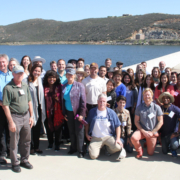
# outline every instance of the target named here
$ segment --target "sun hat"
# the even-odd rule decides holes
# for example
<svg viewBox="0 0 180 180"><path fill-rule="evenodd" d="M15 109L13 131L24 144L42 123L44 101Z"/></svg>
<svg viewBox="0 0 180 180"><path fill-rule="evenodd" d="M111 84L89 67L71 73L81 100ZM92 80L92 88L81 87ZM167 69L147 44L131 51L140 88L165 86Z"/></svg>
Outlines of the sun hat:
<svg viewBox="0 0 180 180"><path fill-rule="evenodd" d="M13 67L12 72L13 73L17 74L18 73L24 72L24 68L22 66L18 65L17 65Z"/></svg>
<svg viewBox="0 0 180 180"><path fill-rule="evenodd" d="M171 103L175 102L174 101L174 97L168 92L164 92L158 97L160 98L158 98L161 103L162 103L162 99L164 96L168 96L170 99Z"/></svg>
<svg viewBox="0 0 180 180"><path fill-rule="evenodd" d="M85 77L87 74L84 70L83 68L77 68L76 71L76 73L83 73Z"/></svg>
<svg viewBox="0 0 180 180"><path fill-rule="evenodd" d="M69 74L74 75L76 73L75 69L71 68L67 68L69 69L66 69L66 74Z"/></svg>
<svg viewBox="0 0 180 180"><path fill-rule="evenodd" d="M33 60L32 59L32 63L39 61L43 62L41 63L43 64L47 61L43 58L39 56L35 56Z"/></svg>

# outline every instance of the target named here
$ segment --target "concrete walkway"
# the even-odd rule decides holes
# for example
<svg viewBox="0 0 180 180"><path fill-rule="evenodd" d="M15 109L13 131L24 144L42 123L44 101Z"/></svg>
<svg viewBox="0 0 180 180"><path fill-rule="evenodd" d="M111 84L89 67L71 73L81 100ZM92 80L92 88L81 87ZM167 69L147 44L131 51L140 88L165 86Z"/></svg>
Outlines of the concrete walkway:
<svg viewBox="0 0 180 180"><path fill-rule="evenodd" d="M110 157L105 155L102 149L100 156L97 160L91 160L87 154L85 158L79 159L76 154L74 155L67 155L69 148L69 144L65 144L61 146L61 150L58 152L54 152L54 150L47 150L48 143L46 139L41 139L40 146L44 153L40 156L34 155L36 156L31 155L29 160L35 169L29 170L21 168L21 173L15 173L11 171L11 167L10 160L8 160L8 165L4 166L0 165L0 180L57 180L61 179L70 180L110 180L120 179L124 180L132 180L136 179L141 180L164 180L168 179L179 180L180 178L180 165L180 150L178 150L178 158L174 159L171 155L163 155L161 152L161 147L159 146L156 147L155 153L152 157L147 156L146 149L142 159L138 161L135 157L136 151L131 154L127 154L127 158L124 159L120 162L115 160L117 159L119 153L114 154Z"/></svg>

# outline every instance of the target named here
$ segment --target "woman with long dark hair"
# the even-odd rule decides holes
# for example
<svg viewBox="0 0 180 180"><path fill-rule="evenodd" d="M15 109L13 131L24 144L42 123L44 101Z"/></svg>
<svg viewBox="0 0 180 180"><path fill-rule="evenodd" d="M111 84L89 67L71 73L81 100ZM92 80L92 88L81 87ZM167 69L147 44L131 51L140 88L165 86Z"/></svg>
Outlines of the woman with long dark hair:
<svg viewBox="0 0 180 180"><path fill-rule="evenodd" d="M32 65L31 59L28 55L24 55L26 56L23 56L21 60L20 65L23 66L24 70L24 78L28 77L31 71Z"/></svg>
<svg viewBox="0 0 180 180"><path fill-rule="evenodd" d="M146 74L143 69L139 69L136 73L135 84L138 90L139 90L140 87L143 83L146 76Z"/></svg>
<svg viewBox="0 0 180 180"><path fill-rule="evenodd" d="M157 67L153 67L152 72L152 74L151 74L153 78L155 87L159 84L160 80L161 72L159 68Z"/></svg>
<svg viewBox="0 0 180 180"><path fill-rule="evenodd" d="M145 79L142 85L140 86L138 94L137 106L139 106L143 101L144 103L143 98L143 92L145 88L150 88L154 93L155 87L154 86L154 82L152 77L149 73L145 78Z"/></svg>
<svg viewBox="0 0 180 180"><path fill-rule="evenodd" d="M44 122L46 118L45 106L44 95L44 91L41 78L40 79L40 75L42 71L42 66L36 65L34 65L31 69L30 74L27 79L27 83L29 87L29 89L31 93L33 107L34 121L34 126L32 127L31 134L32 138L31 139L31 151L30 153L34 155L36 153L41 154L42 152L43 151L39 149L39 144L40 132L42 124L44 124Z"/></svg>
<svg viewBox="0 0 180 180"><path fill-rule="evenodd" d="M174 86L175 85L177 84L177 72L171 72L171 80L170 84Z"/></svg>
<svg viewBox="0 0 180 180"><path fill-rule="evenodd" d="M164 92L169 92L173 97L174 95L174 88L171 84L170 86L169 76L165 73L162 73L160 77L160 81L158 86L156 86L154 95L154 99L155 99L157 104L162 105L162 104L159 100L159 98L158 100L160 94Z"/></svg>
<svg viewBox="0 0 180 180"><path fill-rule="evenodd" d="M62 100L61 102L62 87L60 83L60 79L58 74L54 71L52 70L48 70L50 71L47 71L44 77L43 83L44 89L45 103L46 109L46 113L47 119L46 117L45 123L47 134L49 144L48 147L50 149L54 148L53 147L53 143L54 143L53 137L55 134L55 151L59 151L60 141L60 136L62 128L62 125L64 121L64 117L62 113Z"/></svg>
<svg viewBox="0 0 180 180"><path fill-rule="evenodd" d="M132 77L127 73L123 76L122 81L122 82L126 87L126 109L129 110L132 122L132 128L134 132L136 129L136 127L134 123L134 114L137 102L138 92L138 91L132 80Z"/></svg>
<svg viewBox="0 0 180 180"><path fill-rule="evenodd" d="M180 109L180 73L178 74L177 75L177 83L174 87L174 96L175 100L174 105L178 106Z"/></svg>

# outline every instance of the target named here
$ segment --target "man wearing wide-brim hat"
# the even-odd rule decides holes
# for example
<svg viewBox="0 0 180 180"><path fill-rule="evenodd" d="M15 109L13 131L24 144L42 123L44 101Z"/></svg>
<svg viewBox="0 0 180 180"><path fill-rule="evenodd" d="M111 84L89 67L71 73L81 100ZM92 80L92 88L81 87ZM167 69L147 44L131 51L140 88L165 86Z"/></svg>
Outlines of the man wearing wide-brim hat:
<svg viewBox="0 0 180 180"><path fill-rule="evenodd" d="M41 67L42 65L43 64L47 61L45 59L39 56L35 56L33 60L32 61L33 65L36 64L40 65ZM43 69L41 74L40 77L43 78L44 78L44 76L46 73L47 72Z"/></svg>
<svg viewBox="0 0 180 180"><path fill-rule="evenodd" d="M180 108L172 104L174 101L174 97L168 92L164 92L159 96L159 100L162 104L163 102L163 106L161 107L163 112L163 121L164 121L163 125L160 130L161 134L162 147L162 151L165 155L166 154L171 151L173 157L177 157L177 153L176 151L179 145L180 124L178 128L178 124L177 119L180 120Z"/></svg>

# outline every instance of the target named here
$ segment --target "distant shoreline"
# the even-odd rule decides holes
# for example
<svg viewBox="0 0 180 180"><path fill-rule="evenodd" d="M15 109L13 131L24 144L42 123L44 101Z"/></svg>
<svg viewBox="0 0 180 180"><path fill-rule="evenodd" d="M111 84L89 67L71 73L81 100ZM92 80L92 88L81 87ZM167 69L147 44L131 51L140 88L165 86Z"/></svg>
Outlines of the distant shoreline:
<svg viewBox="0 0 180 180"><path fill-rule="evenodd" d="M180 40L127 40L123 41L106 41L108 42L100 41L96 42L92 41L88 42L68 41L60 41L54 42L50 41L38 42L12 42L0 43L0 45L33 45L43 45L48 44L46 45L57 44L72 44L70 45L76 44L93 45L147 45L169 45L180 46Z"/></svg>

